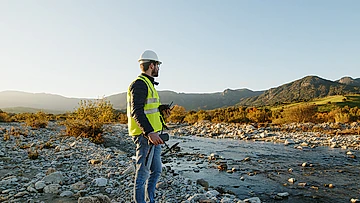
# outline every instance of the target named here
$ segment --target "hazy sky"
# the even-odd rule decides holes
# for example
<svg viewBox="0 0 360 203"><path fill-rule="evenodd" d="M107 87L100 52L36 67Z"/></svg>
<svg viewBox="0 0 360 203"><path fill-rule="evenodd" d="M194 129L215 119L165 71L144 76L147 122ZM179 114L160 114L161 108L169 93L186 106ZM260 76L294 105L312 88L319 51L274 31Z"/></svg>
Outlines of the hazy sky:
<svg viewBox="0 0 360 203"><path fill-rule="evenodd" d="M247 88L254 90L264 90L284 84L309 75L316 75L329 80L337 80L344 76L360 78L360 1L356 0L261 0L178 0L150 1L128 0L0 0L0 91L15 90L36 93L40 92L57 94L69 97L94 98L125 92L130 84L140 72L137 60L142 52L147 49L153 49L163 62L160 70L158 90L172 90L176 92L194 93L218 92L228 88L234 89Z"/></svg>

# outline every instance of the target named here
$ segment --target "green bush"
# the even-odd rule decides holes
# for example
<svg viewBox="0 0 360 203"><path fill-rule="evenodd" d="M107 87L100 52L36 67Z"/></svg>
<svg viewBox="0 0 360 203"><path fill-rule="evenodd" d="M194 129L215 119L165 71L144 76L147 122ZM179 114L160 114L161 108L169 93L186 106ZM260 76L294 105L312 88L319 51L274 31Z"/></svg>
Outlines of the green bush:
<svg viewBox="0 0 360 203"><path fill-rule="evenodd" d="M79 108L74 111L72 115L69 115L67 119L62 123L66 128L66 135L78 137L82 137L89 138L92 142L97 143L102 143L103 141L102 134L104 130L103 128L104 124L108 123L113 122L115 118L114 114L114 110L111 103L102 98L98 100L92 101L88 100L79 102Z"/></svg>

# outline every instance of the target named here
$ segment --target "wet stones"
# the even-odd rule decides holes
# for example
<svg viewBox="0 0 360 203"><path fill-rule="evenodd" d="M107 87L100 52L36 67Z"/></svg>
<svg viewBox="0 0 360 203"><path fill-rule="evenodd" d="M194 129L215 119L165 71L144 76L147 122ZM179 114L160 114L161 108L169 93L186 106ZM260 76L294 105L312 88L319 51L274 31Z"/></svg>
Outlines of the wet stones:
<svg viewBox="0 0 360 203"><path fill-rule="evenodd" d="M336 186L332 184L324 184L324 186L330 188L334 188Z"/></svg>
<svg viewBox="0 0 360 203"><path fill-rule="evenodd" d="M221 164L217 166L218 170L221 171L226 171L228 167L226 163L219 163Z"/></svg>
<svg viewBox="0 0 360 203"><path fill-rule="evenodd" d="M354 153L350 151L349 150L346 154L348 158L350 158L355 159L356 157Z"/></svg>
<svg viewBox="0 0 360 203"><path fill-rule="evenodd" d="M196 184L203 186L204 188L208 188L209 187L209 183L203 179L197 179L196 182Z"/></svg>
<svg viewBox="0 0 360 203"><path fill-rule="evenodd" d="M288 198L289 194L288 192L284 192L282 193L277 193L274 198L274 199L281 200L287 198Z"/></svg>
<svg viewBox="0 0 360 203"><path fill-rule="evenodd" d="M300 165L303 167L313 167L313 164L306 162L305 162Z"/></svg>
<svg viewBox="0 0 360 203"><path fill-rule="evenodd" d="M288 182L293 183L297 182L296 181L296 179L294 178L290 178L289 177Z"/></svg>
<svg viewBox="0 0 360 203"><path fill-rule="evenodd" d="M357 121L355 125L328 123L323 124L303 123L298 123L286 124L269 127L260 127L256 125L250 125L246 124L242 125L236 124L219 124L207 122L198 122L191 126L189 125L184 125L179 128L172 131L171 134L183 136L193 135L207 137L212 137L216 136L216 139L227 138L246 140L280 142L287 146L288 145L299 144L299 149L305 149L304 147L314 148L318 146L327 146L335 148L342 147L343 149L352 148L356 150L360 150L360 135L348 135L344 136L340 134L334 136L330 129L336 129L340 131L346 130L350 132L357 132L360 125ZM217 127L221 125L220 129Z"/></svg>
<svg viewBox="0 0 360 203"><path fill-rule="evenodd" d="M217 154L213 153L209 155L208 159L211 160L216 160L220 158L221 157Z"/></svg>
<svg viewBox="0 0 360 203"><path fill-rule="evenodd" d="M305 182L302 182L298 183L299 188L300 187L304 187L307 186L307 183Z"/></svg>

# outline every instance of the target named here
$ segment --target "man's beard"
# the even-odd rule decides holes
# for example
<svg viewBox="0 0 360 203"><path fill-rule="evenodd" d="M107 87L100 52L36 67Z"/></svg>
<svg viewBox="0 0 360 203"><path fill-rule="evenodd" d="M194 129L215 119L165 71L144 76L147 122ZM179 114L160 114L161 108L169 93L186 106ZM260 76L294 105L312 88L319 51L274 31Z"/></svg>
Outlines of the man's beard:
<svg viewBox="0 0 360 203"><path fill-rule="evenodd" d="M151 71L151 76L154 77L158 77L158 70L157 69L153 69L152 73Z"/></svg>

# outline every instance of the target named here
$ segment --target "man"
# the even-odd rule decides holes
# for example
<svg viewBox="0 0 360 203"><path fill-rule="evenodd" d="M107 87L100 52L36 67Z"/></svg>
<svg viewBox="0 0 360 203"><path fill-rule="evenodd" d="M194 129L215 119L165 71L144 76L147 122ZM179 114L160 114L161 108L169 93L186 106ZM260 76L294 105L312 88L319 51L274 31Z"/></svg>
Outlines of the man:
<svg viewBox="0 0 360 203"><path fill-rule="evenodd" d="M163 119L161 116L160 110L164 110L167 115L169 112L169 108L163 108L167 105L161 105L158 93L153 85L158 85L158 83L154 81L154 77L158 77L160 63L162 63L155 52L147 49L139 58L140 67L142 72L135 81L130 84L127 95L127 110L129 135L133 136L133 140L136 145L136 169L134 191L134 199L136 203L145 203L145 197L151 203L155 203L155 189L157 181L161 174L162 169L161 156L161 148L160 144L164 144L162 139L160 138L159 133L163 128Z"/></svg>

